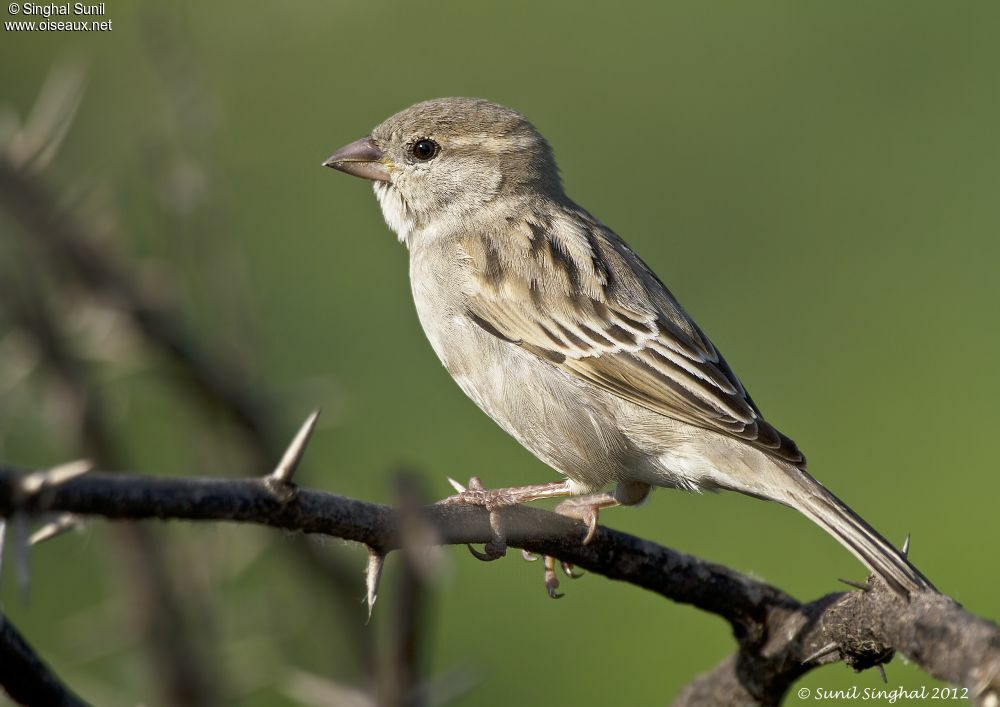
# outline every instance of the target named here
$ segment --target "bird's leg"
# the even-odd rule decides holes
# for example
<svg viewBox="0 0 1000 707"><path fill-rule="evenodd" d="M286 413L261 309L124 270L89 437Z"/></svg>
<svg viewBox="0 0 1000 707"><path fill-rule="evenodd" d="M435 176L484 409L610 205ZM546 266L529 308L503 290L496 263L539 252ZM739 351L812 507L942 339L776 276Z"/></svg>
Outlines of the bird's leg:
<svg viewBox="0 0 1000 707"><path fill-rule="evenodd" d="M555 513L580 520L587 524L587 531L581 544L587 545L592 541L597 531L599 514L600 510L620 505L620 502L613 493L600 493L567 499L556 506Z"/></svg>
<svg viewBox="0 0 1000 707"><path fill-rule="evenodd" d="M568 481L497 489L486 489L478 477L471 477L468 488L449 478L458 493L438 502L444 505L474 505L484 507L489 511L492 538L481 552L469 545L470 552L478 559L485 561L495 560L505 555L506 545L502 509L525 502L546 498L571 497L572 491ZM585 521L588 529L583 539L583 545L591 542L596 533L600 510L622 504L611 492L568 498L555 507L555 511L561 515ZM556 558L545 555L543 564L546 591L552 599L564 596L556 591L559 585L556 569ZM583 576L574 572L574 566L567 562L559 562L564 573L571 578ZM526 550L521 552L525 560L533 561L539 558Z"/></svg>
<svg viewBox="0 0 1000 707"><path fill-rule="evenodd" d="M566 499L554 509L559 514L582 520L587 524L587 531L582 544L588 544L593 538L596 533L599 513L601 509L620 505L620 501L610 492ZM559 582L556 570L556 558L549 556L544 556L544 582L548 595L554 599L562 598L563 594L558 592ZM573 580L583 575L575 573L573 564L563 561L558 561L565 574ZM534 561L539 557L526 551L521 551L525 560Z"/></svg>
<svg viewBox="0 0 1000 707"><path fill-rule="evenodd" d="M472 477L467 488L453 480L449 480L459 493L438 502L443 505L471 505L480 506L489 511L492 538L484 547L484 551L480 552L469 545L470 552L480 560L489 561L497 559L505 555L506 545L502 509L525 502L546 498L564 497L572 494L568 481L495 489L486 489L478 477Z"/></svg>

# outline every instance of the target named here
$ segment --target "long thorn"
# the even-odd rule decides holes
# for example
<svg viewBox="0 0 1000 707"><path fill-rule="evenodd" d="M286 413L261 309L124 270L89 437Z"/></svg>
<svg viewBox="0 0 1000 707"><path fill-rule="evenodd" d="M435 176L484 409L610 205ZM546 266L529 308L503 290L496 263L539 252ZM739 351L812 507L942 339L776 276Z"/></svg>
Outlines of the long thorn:
<svg viewBox="0 0 1000 707"><path fill-rule="evenodd" d="M37 493L45 486L57 486L90 471L94 466L92 462L84 459L70 462L47 469L30 473L21 479L20 486L21 492L29 496Z"/></svg>
<svg viewBox="0 0 1000 707"><path fill-rule="evenodd" d="M803 664L808 664L820 659L838 650L838 646L836 642L831 642L804 658L801 662Z"/></svg>
<svg viewBox="0 0 1000 707"><path fill-rule="evenodd" d="M880 673L882 679L884 683L888 684L887 674L883 664L879 663L876 667L877 667Z"/></svg>
<svg viewBox="0 0 1000 707"><path fill-rule="evenodd" d="M446 477L451 486L459 493L463 493L467 490L465 486L451 477Z"/></svg>
<svg viewBox="0 0 1000 707"><path fill-rule="evenodd" d="M28 539L28 543L33 546L58 536L82 526L84 521L79 517L70 513L64 513L35 531Z"/></svg>
<svg viewBox="0 0 1000 707"><path fill-rule="evenodd" d="M385 555L368 546L368 561L365 574L366 582L366 600L368 608L368 616L367 621L370 621L376 599L385 559Z"/></svg>
<svg viewBox="0 0 1000 707"><path fill-rule="evenodd" d="M905 538L901 551L903 558L908 559L908 555L910 547L910 534L908 533Z"/></svg>
<svg viewBox="0 0 1000 707"><path fill-rule="evenodd" d="M302 459L306 446L312 434L321 411L317 408L309 415L292 440L278 464L273 471L270 476L275 482L290 483L293 475Z"/></svg>

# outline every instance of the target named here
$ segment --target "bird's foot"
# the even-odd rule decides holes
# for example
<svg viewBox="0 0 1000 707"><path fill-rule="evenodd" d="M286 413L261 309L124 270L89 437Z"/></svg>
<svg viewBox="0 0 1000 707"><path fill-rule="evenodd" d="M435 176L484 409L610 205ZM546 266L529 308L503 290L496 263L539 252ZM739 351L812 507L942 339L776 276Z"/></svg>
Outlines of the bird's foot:
<svg viewBox="0 0 1000 707"><path fill-rule="evenodd" d="M571 492L568 482L556 482L545 484L496 489L486 489L478 477L471 477L467 487L452 479L448 479L458 493L438 502L443 505L473 505L485 508L490 514L491 540L485 544L482 551L467 545L473 556L483 561L492 561L504 556L507 548L503 509L525 502L545 498L568 496ZM589 544L597 533L600 509L620 505L612 493L602 493L567 499L555 507L555 513L584 521L586 528L583 544ZM557 591L559 584L556 568L557 562L567 577L576 579L582 575L575 572L573 565L550 556L544 556L544 581L547 593L553 599L564 596ZM538 556L526 551L522 551L523 558L530 561L538 560Z"/></svg>
<svg viewBox="0 0 1000 707"><path fill-rule="evenodd" d="M556 599L562 598L564 594L557 591L560 583L557 576L556 567L557 561L566 576L572 579L576 579L582 577L583 573L577 573L573 564L565 561L559 561L555 558L551 556L544 556L543 560L544 570L544 582L549 598ZM526 550L522 550L522 556L527 561L533 562L538 560L539 556Z"/></svg>
<svg viewBox="0 0 1000 707"><path fill-rule="evenodd" d="M524 502L545 498L567 496L570 492L567 482L562 482L496 489L486 489L479 478L475 476L470 479L467 487L452 479L448 479L458 493L438 502L443 505L471 505L483 507L489 512L492 539L484 545L482 552L474 548L470 543L468 547L473 556L483 561L490 561L498 559L506 554L506 535L504 525L503 509Z"/></svg>
<svg viewBox="0 0 1000 707"><path fill-rule="evenodd" d="M597 532L600 509L619 505L619 501L610 493L603 493L586 496L571 498L561 503L555 508L555 513L584 521L587 527L582 544L590 544ZM556 569L557 561L565 575L573 579L580 578L582 574L577 573L573 564L558 560L551 556L544 556L544 582L548 595L555 600L565 595L558 592L559 582ZM525 560L536 561L539 556L527 551L521 551Z"/></svg>
<svg viewBox="0 0 1000 707"><path fill-rule="evenodd" d="M597 533L600 510L619 505L619 502L612 493L601 493L585 496L570 498L558 504L554 510L558 514L584 521L587 529L581 544L586 545L590 543Z"/></svg>

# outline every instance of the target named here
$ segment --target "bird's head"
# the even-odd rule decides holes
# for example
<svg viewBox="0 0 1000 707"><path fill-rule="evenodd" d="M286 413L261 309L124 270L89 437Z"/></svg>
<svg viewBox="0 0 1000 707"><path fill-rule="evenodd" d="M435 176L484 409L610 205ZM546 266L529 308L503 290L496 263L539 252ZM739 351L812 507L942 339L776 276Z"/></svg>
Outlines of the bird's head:
<svg viewBox="0 0 1000 707"><path fill-rule="evenodd" d="M372 131L371 135L349 144L334 153L322 164L372 181L389 226L404 240L416 228L436 225L469 221L499 199L537 195L559 196L563 192L550 146L526 118L515 111L482 99L466 98L441 98L418 103L390 117Z"/></svg>

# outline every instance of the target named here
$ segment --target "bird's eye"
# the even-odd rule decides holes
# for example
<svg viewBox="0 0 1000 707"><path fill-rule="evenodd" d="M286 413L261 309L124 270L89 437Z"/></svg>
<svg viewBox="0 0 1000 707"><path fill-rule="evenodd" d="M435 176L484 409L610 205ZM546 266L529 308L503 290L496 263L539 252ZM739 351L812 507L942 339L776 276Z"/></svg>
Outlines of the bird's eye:
<svg viewBox="0 0 1000 707"><path fill-rule="evenodd" d="M420 161L426 161L431 159L436 156L440 148L438 144L432 140L428 139L421 139L414 143L411 149L413 156Z"/></svg>

